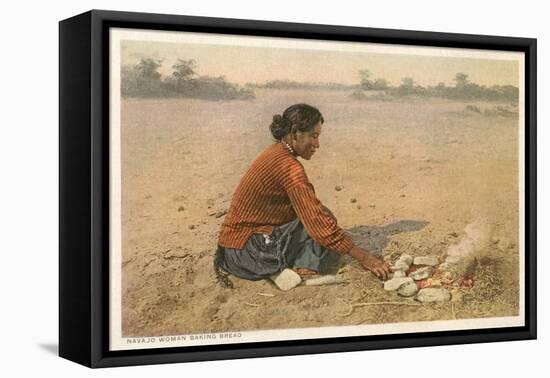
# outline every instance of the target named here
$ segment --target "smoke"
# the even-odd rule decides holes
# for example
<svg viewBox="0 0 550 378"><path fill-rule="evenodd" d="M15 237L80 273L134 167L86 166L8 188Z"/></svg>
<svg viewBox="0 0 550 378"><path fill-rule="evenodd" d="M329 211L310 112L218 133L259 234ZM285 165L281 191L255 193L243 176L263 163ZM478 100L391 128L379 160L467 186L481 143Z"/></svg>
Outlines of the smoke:
<svg viewBox="0 0 550 378"><path fill-rule="evenodd" d="M491 234L491 229L490 225L476 221L467 225L464 230L465 234L458 243L450 246L445 254L445 260L440 266L440 270L451 271L460 275L464 275L469 266L474 263L475 258L479 259L483 253L487 250Z"/></svg>

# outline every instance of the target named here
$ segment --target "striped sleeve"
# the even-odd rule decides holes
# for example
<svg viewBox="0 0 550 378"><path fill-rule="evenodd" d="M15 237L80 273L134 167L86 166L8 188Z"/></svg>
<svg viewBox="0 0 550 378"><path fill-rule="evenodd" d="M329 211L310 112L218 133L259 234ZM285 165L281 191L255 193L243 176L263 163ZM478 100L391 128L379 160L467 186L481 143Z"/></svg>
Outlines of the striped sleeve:
<svg viewBox="0 0 550 378"><path fill-rule="evenodd" d="M321 245L338 253L343 254L347 253L353 248L354 244L350 237L337 225L336 221L316 197L313 186L309 183L298 184L291 187L287 191L289 197L292 205L296 213L310 236Z"/></svg>

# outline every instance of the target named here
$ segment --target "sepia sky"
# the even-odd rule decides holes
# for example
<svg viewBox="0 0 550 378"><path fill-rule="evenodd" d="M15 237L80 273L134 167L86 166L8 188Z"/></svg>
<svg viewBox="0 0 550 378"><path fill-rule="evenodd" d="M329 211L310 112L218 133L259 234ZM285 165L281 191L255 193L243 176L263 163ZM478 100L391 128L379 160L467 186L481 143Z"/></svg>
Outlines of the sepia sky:
<svg viewBox="0 0 550 378"><path fill-rule="evenodd" d="M239 84L258 83L277 79L304 82L334 82L346 84L359 84L358 70L367 69L372 72L372 78L385 78L393 85L398 85L403 77L411 77L420 85L435 85L441 82L452 86L455 73L462 72L468 74L471 81L483 85L519 85L519 67L517 55L510 54L505 56L479 50L462 50L462 56L456 57L445 56L444 52L451 49L432 49L427 52L415 53L415 48L406 47L396 52L354 50L349 48L350 43L332 42L322 45L315 42L301 40L300 48L295 48L296 45L283 46L284 39L280 38L275 39L265 38L262 45L262 37L233 37L232 42L219 43L215 41L224 41L223 37L215 40L211 38L192 43L138 40L123 40L121 44L121 63L125 65L137 63L141 58L163 58L163 67L159 70L163 75L170 76L175 59L195 60L197 75L225 76L228 81ZM253 38L253 42L248 45L239 43ZM479 53L467 58L468 51ZM435 56L429 51L436 51Z"/></svg>

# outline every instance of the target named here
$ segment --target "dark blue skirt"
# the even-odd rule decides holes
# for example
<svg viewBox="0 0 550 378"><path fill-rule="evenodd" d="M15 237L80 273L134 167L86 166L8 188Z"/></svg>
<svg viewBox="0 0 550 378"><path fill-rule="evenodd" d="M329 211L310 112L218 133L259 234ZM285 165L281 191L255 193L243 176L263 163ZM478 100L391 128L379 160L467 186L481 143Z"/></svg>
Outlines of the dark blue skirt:
<svg viewBox="0 0 550 378"><path fill-rule="evenodd" d="M218 247L215 262L216 267L243 279L258 280L266 278L287 268L305 268L316 271L322 274L334 274L337 270L341 255L329 249L322 246L308 235L303 225L298 218L288 223L275 227L271 235L261 234L253 234L247 242L243 249L237 249Z"/></svg>

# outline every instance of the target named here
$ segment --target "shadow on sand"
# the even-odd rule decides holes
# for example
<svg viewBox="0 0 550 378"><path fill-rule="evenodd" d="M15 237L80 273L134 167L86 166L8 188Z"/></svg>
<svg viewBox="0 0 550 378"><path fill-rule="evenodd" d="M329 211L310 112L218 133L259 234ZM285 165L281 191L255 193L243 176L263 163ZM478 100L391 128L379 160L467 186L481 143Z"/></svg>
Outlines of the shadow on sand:
<svg viewBox="0 0 550 378"><path fill-rule="evenodd" d="M390 241L390 237L397 234L405 232L417 231L425 227L429 222L425 221L411 220L401 220L390 224L381 226L357 226L347 230L356 245L369 251L373 254L381 257L384 249Z"/></svg>

